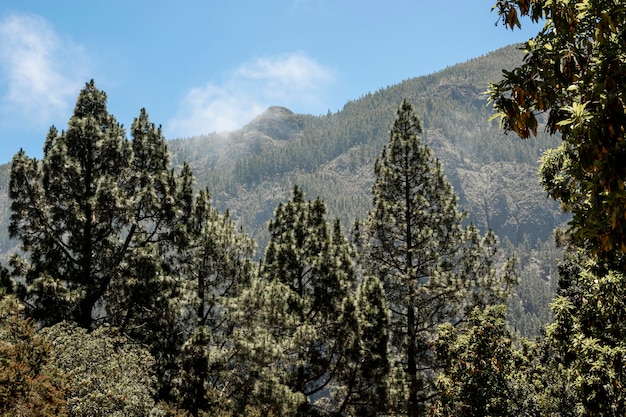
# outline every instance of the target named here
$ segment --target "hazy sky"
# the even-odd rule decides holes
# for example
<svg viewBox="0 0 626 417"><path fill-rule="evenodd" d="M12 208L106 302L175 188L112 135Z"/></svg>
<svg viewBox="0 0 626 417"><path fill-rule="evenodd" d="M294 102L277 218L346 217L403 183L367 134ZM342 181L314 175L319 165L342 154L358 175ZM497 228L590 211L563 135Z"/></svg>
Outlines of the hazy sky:
<svg viewBox="0 0 626 417"><path fill-rule="evenodd" d="M43 143L50 125L65 129L80 89L91 79L108 95L108 109L127 128L142 107L146 107L152 121L161 125L168 139L239 128L270 105L285 106L298 113L323 114L340 110L346 102L409 78L431 73L516 42L524 41L538 32L538 28L527 24L523 31L512 32L496 24L497 16L490 11L495 0L181 0L79 0L3 0L0 6L0 163L8 162L21 147L31 156L41 157Z"/></svg>

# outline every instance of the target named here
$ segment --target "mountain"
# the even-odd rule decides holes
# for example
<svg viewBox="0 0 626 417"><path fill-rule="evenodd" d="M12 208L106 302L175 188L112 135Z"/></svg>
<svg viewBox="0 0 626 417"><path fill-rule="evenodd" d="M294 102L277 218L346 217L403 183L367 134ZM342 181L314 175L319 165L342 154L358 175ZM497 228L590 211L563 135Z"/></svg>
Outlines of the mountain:
<svg viewBox="0 0 626 417"><path fill-rule="evenodd" d="M503 69L511 68L521 61L522 53L512 46L427 76L410 79L347 103L341 111L320 116L298 115L282 107L271 107L239 130L225 134L214 134L170 142L170 148L175 164L189 161L201 185L208 185L218 206L229 210L245 229L263 242L262 234L275 206L289 197L293 185L299 184L310 198L320 196L328 205L331 216L340 218L347 228L355 218L364 216L370 205L370 188L373 178L373 164L385 142L398 105L405 98L412 102L424 125L422 139L432 147L459 197L461 207L469 213L469 219L483 230L492 229L502 239L517 245L526 239L543 242L551 238L553 229L565 220L554 202L549 201L537 181L538 162L543 150L556 145L555 140L544 135L526 141L504 135L496 122L490 122L491 111L484 95L490 81L497 81Z"/></svg>
<svg viewBox="0 0 626 417"><path fill-rule="evenodd" d="M409 79L364 95L348 103L339 111L318 116L297 114L283 107L273 106L236 131L171 140L169 146L174 167L186 161L192 166L199 187L208 187L218 209L227 210L257 242L259 255L263 251L267 240L267 223L277 205L288 200L294 185L300 185L308 198L320 197L327 203L330 218L339 217L344 228L349 229L356 218L364 218L370 207L374 163L385 143L399 105L405 97L412 103L424 126L422 139L434 150L458 196L460 205L468 214L468 219L484 231L491 229L499 236L506 251L520 258L520 286L511 303L512 324L526 334L536 334L541 324L550 319L548 304L554 293L556 275L554 261L559 256L552 243L553 229L565 221L556 203L547 199L537 180L538 161L544 149L556 146L558 140L544 135L526 141L503 134L496 121L488 121L493 114L484 96L490 81L497 82L503 69L511 69L522 61L522 52L515 46L510 46L428 75ZM0 167L0 230L7 230L9 214L8 197L8 164ZM4 232L0 238L3 261L15 247Z"/></svg>
<svg viewBox="0 0 626 417"><path fill-rule="evenodd" d="M257 242L261 254L267 241L267 223L277 205L289 199L293 185L299 185L310 199L320 196L328 205L330 218L340 218L344 228L349 230L355 218L364 218L371 205L374 162L385 143L398 106L405 97L413 104L424 126L422 138L435 152L458 196L461 208L468 212L468 220L484 231L491 229L498 235L507 253L520 259L520 284L511 302L510 320L517 329L527 335L537 334L541 325L552 318L548 307L556 286L556 259L560 256L553 244L553 229L567 220L556 203L548 199L537 179L538 162L544 150L558 145L558 139L541 134L536 138L525 140L504 134L496 121L489 121L493 113L484 93L491 82L499 80L503 69L511 69L522 62L523 54L516 46L510 46L432 74L406 80L349 102L339 111L318 116L295 114L284 108L272 107L239 130L225 134L213 134L170 142L170 149L175 165L185 160L191 164L200 186L208 186L218 207L229 212Z"/></svg>

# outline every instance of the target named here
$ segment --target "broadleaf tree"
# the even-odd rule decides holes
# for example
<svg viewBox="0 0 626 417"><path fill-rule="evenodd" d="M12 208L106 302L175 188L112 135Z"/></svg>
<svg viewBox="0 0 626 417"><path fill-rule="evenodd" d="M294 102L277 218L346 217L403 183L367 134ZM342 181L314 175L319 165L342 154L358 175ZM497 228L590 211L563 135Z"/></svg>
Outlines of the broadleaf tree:
<svg viewBox="0 0 626 417"><path fill-rule="evenodd" d="M49 364L54 361L51 356L52 346L36 331L36 326L32 319L21 317L21 311L23 306L15 296L5 294L4 290L0 288L0 414L4 416L31 416L35 417L58 416L67 416L66 395L69 388L67 375L49 369Z"/></svg>
<svg viewBox="0 0 626 417"><path fill-rule="evenodd" d="M433 357L431 343L436 336L439 324L447 323L458 324L464 320L469 311L474 307L503 301L513 277L508 273L499 274L496 270L496 253L497 241L491 232L482 237L474 226L462 226L465 216L457 208L457 199L437 160L428 146L421 141L422 126L410 103L405 100L400 105L386 144L375 164L375 182L372 189L374 197L373 206L361 232L362 259L366 273L377 276L383 284L388 303L392 313L390 328L397 372L400 372L394 407L396 411L412 416L423 414L435 391L432 385Z"/></svg>
<svg viewBox="0 0 626 417"><path fill-rule="evenodd" d="M74 323L64 322L43 329L39 334L51 347L51 359L45 366L46 371L51 374L65 375L68 381L65 397L68 416L145 416L160 410L155 405L154 396L156 389L156 379L154 373L154 359L144 347L127 337L120 335L116 329L108 326L102 326L90 332Z"/></svg>
<svg viewBox="0 0 626 417"><path fill-rule="evenodd" d="M505 130L526 138L536 134L544 119L547 131L552 135L560 135L562 143L558 149L547 152L542 160L541 180L549 195L560 201L564 210L572 213L571 232L576 244L606 258L621 257L626 249L626 190L624 185L626 180L626 143L624 139L626 124L626 83L623 76L626 71L626 43L624 37L626 9L621 1L604 0L549 1L545 0L499 0L494 7L505 26L512 29L521 26L520 20L525 16L535 23L544 23L539 33L524 44L526 54L521 65L510 71L503 71L503 78L490 86L490 98Z"/></svg>
<svg viewBox="0 0 626 417"><path fill-rule="evenodd" d="M564 376L574 394L575 404L572 408L581 416L617 416L626 414L626 374L624 367L626 352L624 316L626 318L626 280L623 271L608 270L596 258L585 255L580 249L567 252L559 270L559 291L551 306L555 319L546 329L546 342L553 352L553 359L549 365L554 369L558 369Z"/></svg>
<svg viewBox="0 0 626 417"><path fill-rule="evenodd" d="M441 370L438 374L437 385L440 393L429 409L429 416L512 416L527 417L540 415L538 403L534 395L534 381L528 381L528 375L532 376L533 372L529 372L530 365L525 357L515 349L506 319L506 305L488 306L484 309L475 308L471 313L467 325L455 327L448 323L440 326L438 338L435 343L437 355L442 363Z"/></svg>
<svg viewBox="0 0 626 417"><path fill-rule="evenodd" d="M547 342L554 352L550 366L565 375L577 398L576 415L622 415L624 411L622 333L623 303L621 299L626 242L626 194L624 183L626 176L624 131L626 126L625 98L626 46L623 35L626 12L623 2L606 0L546 1L515 0L497 2L494 7L507 27L513 29L521 25L520 18L526 16L535 22L543 21L543 27L537 35L525 43L526 54L523 64L511 71L505 71L501 80L491 86L491 99L506 131L511 131L523 138L536 134L541 116L545 114L548 133L562 137L561 147L544 153L539 176L549 195L558 200L565 211L572 213L569 232L564 240L572 251L560 268L560 291L552 306L556 321L548 327Z"/></svg>

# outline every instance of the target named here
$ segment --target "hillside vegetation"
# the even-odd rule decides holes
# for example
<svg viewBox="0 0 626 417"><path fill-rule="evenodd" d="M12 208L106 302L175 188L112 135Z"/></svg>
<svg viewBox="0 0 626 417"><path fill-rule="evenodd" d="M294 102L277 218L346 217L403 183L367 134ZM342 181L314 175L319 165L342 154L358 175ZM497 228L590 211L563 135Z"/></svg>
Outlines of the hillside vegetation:
<svg viewBox="0 0 626 417"><path fill-rule="evenodd" d="M274 105L236 131L168 141L143 108L127 130L107 111L107 96L91 79L81 91L66 129L49 128L41 161L20 150L0 171L0 219L13 241L4 236L0 288L0 415L257 416L625 416L626 290L626 206L624 58L623 27L626 11L610 0L578 1L575 8L559 2L500 1L495 6L503 24L514 30L521 15L546 25L520 52L514 45L433 74L404 81L347 103L341 111L318 116L298 114ZM568 219L545 194L559 202Z"/></svg>
<svg viewBox="0 0 626 417"><path fill-rule="evenodd" d="M418 77L379 90L347 103L340 111L319 116L299 115L280 107L271 107L241 129L224 134L213 134L169 141L169 147L175 166L187 160L196 175L198 187L208 186L216 206L229 212L257 242L257 256L263 253L267 240L267 223L277 205L288 199L294 185L301 187L308 196L320 198L327 203L330 217L337 217L347 229L358 218L363 218L370 207L374 162L387 139L396 108L404 98L412 103L425 128L421 139L430 146L441 161L446 175L459 199L459 206L468 213L468 219L481 230L493 230L508 251L519 258L520 285L511 304L510 322L525 334L537 334L540 325L550 319L549 304L556 285L555 259L559 256L552 242L554 228L566 220L555 202L547 198L537 179L538 162L544 150L558 145L556 140L545 135L526 140L503 134L496 121L489 121L492 111L484 94L490 81L499 79L502 69L512 68L521 61L522 53L516 46L510 46L426 76Z"/></svg>
<svg viewBox="0 0 626 417"><path fill-rule="evenodd" d="M363 215L369 206L373 163L386 140L395 110L403 98L412 103L424 126L423 140L434 150L472 222L483 230L492 229L499 237L517 245L527 238L533 243L550 239L554 227L563 221L557 206L547 199L536 178L538 160L544 150L556 144L554 140L543 137L523 141L503 134L497 123L488 121L492 113L484 94L490 80L499 79L502 68L511 68L521 60L521 52L512 46L426 76L410 79L347 103L340 111L320 116L298 115L284 108L272 107L238 131L170 141L169 146L174 164L189 163L198 179L198 185L208 185L218 206L240 220L245 230L255 235L262 232L276 204L287 199L294 184L300 185L308 195L319 196L328 204L331 215L339 217L345 225Z"/></svg>
<svg viewBox="0 0 626 417"><path fill-rule="evenodd" d="M556 145L555 140L544 135L526 140L504 135L495 121L489 121L492 112L483 93L491 80L499 79L502 69L514 67L521 60L522 52L515 46L510 46L432 74L403 81L349 102L339 111L318 116L296 114L282 107L271 107L237 131L167 141L173 164L180 167L185 160L194 172L197 188L209 187L215 207L228 212L257 243L256 257L261 256L267 243L267 224L278 204L287 200L294 186L298 185L309 197L319 197L327 204L330 218L338 218L347 230L357 218L364 218L371 205L374 162L388 138L388 133L397 107L404 98L412 103L425 129L421 139L433 149L458 197L460 207L468 213L468 219L481 230L493 230L509 254L517 256L520 262L520 284L511 304L510 320L514 327L529 335L537 334L541 325L550 319L549 304L555 289L555 260L559 255L552 243L553 229L565 220L556 203L548 199L537 180L538 161L543 151ZM0 237L4 261L17 245L8 239L9 202L7 197L9 164L0 166Z"/></svg>

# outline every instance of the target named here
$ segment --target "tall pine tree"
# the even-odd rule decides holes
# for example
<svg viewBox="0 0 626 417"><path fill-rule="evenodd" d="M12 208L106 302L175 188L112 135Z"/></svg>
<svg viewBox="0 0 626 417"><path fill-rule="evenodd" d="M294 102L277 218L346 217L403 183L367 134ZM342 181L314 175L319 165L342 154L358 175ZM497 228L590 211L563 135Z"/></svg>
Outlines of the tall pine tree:
<svg viewBox="0 0 626 417"><path fill-rule="evenodd" d="M182 275L186 277L185 285L187 297L185 324L183 331L185 340L178 359L175 363L175 381L180 381L172 386L176 397L195 414L210 407L210 398L216 393L230 392L230 375L236 365L232 360L233 332L242 325L227 311L232 300L240 295L249 285L254 273L252 258L254 245L252 240L236 227L228 212L221 214L212 206L208 190L202 190L196 196L189 212L182 216L186 219L177 226L177 241L180 251L176 261Z"/></svg>
<svg viewBox="0 0 626 417"><path fill-rule="evenodd" d="M270 293L277 289L283 296L263 303L273 310L259 316L271 320L255 324L266 328L258 334L264 338L259 343L266 346L268 337L280 348L278 352L274 351L273 365L278 365L273 374L263 377L299 395L298 413L309 416L316 410L333 408L327 400L327 391L337 383L337 376L345 365L353 337L354 329L350 328L354 310L349 307L355 304L351 294L357 284L351 247L341 231L337 221L332 229L326 219L326 206L319 198L313 201L305 201L302 190L295 186L291 201L279 205L269 226L270 242L259 269L261 288ZM278 308L275 304L277 299L283 300L283 305ZM286 389L273 387L274 392ZM281 317L272 317L279 312Z"/></svg>
<svg viewBox="0 0 626 417"><path fill-rule="evenodd" d="M92 79L81 91L66 131L59 132L54 126L50 129L45 143L43 161L28 157L22 150L12 160L9 195L11 199L10 237L20 239L25 257L15 255L11 261L14 275L25 277L28 292L25 301L29 313L43 324L51 324L65 320L75 321L84 328L92 328L96 321L109 321L131 332L162 316L166 310L172 282L162 261L176 215L176 201L179 197L178 178L169 167L169 156L161 131L152 124L143 109L131 128L133 141L126 140L124 129L107 110L105 93L97 89Z"/></svg>
<svg viewBox="0 0 626 417"><path fill-rule="evenodd" d="M427 145L421 142L419 135L423 128L408 101L402 101L390 133L390 140L375 163L374 208L370 213L364 234L363 259L367 271L381 279L393 314L391 323L392 343L401 380L396 408L410 416L423 414L427 403L433 394L431 376L434 365L431 344L439 325L448 322L455 324L461 322L473 306L502 301L504 279L494 271L496 239L490 232L482 239L474 226L462 227L464 215L458 211L456 197L444 175L440 164Z"/></svg>

